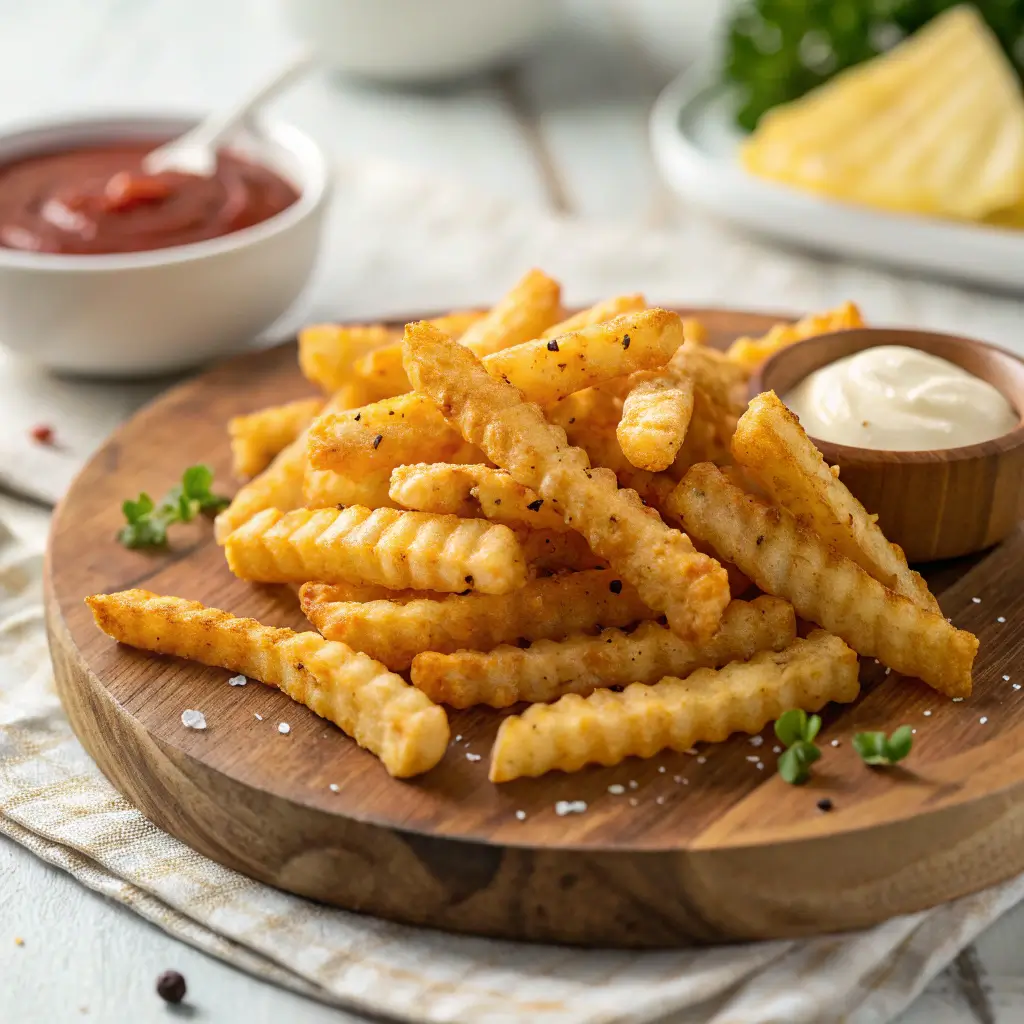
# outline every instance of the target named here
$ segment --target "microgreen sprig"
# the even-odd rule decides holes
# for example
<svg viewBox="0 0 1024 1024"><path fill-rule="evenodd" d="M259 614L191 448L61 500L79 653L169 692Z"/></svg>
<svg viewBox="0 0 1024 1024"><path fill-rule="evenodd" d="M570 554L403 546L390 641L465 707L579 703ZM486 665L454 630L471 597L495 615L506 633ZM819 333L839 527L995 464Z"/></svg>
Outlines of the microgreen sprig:
<svg viewBox="0 0 1024 1024"><path fill-rule="evenodd" d="M121 506L127 524L118 533L118 541L130 549L166 546L168 527L178 522L191 522L198 513L214 514L229 505L229 499L212 493L213 472L207 465L198 464L184 470L181 483L172 488L158 507L146 492L142 492L136 500L126 499Z"/></svg>
<svg viewBox="0 0 1024 1024"><path fill-rule="evenodd" d="M912 728L907 725L897 728L888 738L883 731L856 733L853 738L853 747L865 763L871 766L885 766L892 765L905 758L911 750L913 739Z"/></svg>
<svg viewBox="0 0 1024 1024"><path fill-rule="evenodd" d="M802 709L792 709L782 714L774 726L775 735L787 749L778 758L778 771L783 780L796 786L805 783L810 775L810 766L821 757L821 752L813 742L821 727L821 718L817 715L808 716Z"/></svg>

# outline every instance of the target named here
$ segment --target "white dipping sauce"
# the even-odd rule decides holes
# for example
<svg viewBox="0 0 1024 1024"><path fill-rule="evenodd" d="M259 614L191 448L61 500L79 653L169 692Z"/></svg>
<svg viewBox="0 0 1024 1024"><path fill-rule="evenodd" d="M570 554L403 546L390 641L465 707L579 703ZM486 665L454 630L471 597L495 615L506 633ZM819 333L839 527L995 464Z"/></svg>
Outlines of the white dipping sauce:
<svg viewBox="0 0 1024 1024"><path fill-rule="evenodd" d="M943 449L973 444L1001 436L1017 426L1021 418L998 389L951 362L908 346L879 346L845 357L814 371L783 397L810 436L835 443L873 449L898 451Z"/></svg>

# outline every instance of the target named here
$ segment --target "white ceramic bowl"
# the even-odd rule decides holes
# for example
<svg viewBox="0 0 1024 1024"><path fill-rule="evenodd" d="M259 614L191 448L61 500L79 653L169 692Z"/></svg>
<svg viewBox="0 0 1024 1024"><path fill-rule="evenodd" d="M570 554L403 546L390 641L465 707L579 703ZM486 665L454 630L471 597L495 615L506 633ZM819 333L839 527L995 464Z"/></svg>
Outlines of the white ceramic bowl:
<svg viewBox="0 0 1024 1024"><path fill-rule="evenodd" d="M146 252L112 255L64 255L24 252L0 247L0 345L49 369L91 376L139 377L184 369L239 348L281 317L302 293L314 265L329 194L329 177L325 158L313 141L292 126L262 121L230 140L230 147L280 174L300 191L298 202L264 222L216 239ZM182 132L196 122L194 117L124 115L56 120L0 135L0 165L40 151L68 149L91 143Z"/></svg>
<svg viewBox="0 0 1024 1024"><path fill-rule="evenodd" d="M556 0L279 0L284 16L296 34L317 50L324 62L342 72L390 83L409 83L448 79L478 71L497 65L529 46L553 24L558 12Z"/></svg>

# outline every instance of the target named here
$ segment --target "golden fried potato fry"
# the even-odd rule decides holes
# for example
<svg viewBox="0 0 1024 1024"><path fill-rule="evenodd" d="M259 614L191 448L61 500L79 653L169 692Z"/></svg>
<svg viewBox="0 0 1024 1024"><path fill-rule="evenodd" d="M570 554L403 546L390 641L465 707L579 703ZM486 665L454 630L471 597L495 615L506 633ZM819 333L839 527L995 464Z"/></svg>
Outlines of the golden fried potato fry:
<svg viewBox="0 0 1024 1024"><path fill-rule="evenodd" d="M734 732L756 734L789 708L818 711L831 701L849 703L859 695L857 655L839 638L817 629L806 639L798 639L780 652L762 651L746 662L733 662L720 669L700 668L684 679L668 677L653 685L634 683L621 692L599 689L586 698L572 693L551 704L534 704L521 715L504 719L492 749L489 778L496 783L523 777L535 777L554 770L576 772L589 763L611 766L630 756L649 758L666 749L686 751L699 742L721 742Z"/></svg>
<svg viewBox="0 0 1024 1024"><path fill-rule="evenodd" d="M747 384L749 375L746 369L732 362L722 352L688 340L674 354L668 365L669 371L679 378L692 380L696 389L703 394L710 402L724 410L738 415L745 409L747 400Z"/></svg>
<svg viewBox="0 0 1024 1024"><path fill-rule="evenodd" d="M568 530L562 518L531 490L519 484L503 471L482 464L456 465L441 463L398 466L391 474L390 497L403 507L440 514L453 514L468 518L480 516L512 526L527 526L535 529Z"/></svg>
<svg viewBox="0 0 1024 1024"><path fill-rule="evenodd" d="M594 325L602 323L624 314L639 312L649 307L642 293L634 293L616 296L598 303L546 328L538 337L547 340Z"/></svg>
<svg viewBox="0 0 1024 1024"><path fill-rule="evenodd" d="M443 592L477 591L501 595L526 583L526 566L517 537L509 528L484 521L406 511L351 506L344 509L301 509L286 513L267 508L226 538L225 552L230 570L238 577L257 582L302 582L312 580L378 584L394 589L410 588Z"/></svg>
<svg viewBox="0 0 1024 1024"><path fill-rule="evenodd" d="M400 508L389 496L390 474L389 469L375 470L356 477L329 470L314 470L306 467L303 483L303 505L308 508L333 508L358 505L372 509L381 508Z"/></svg>
<svg viewBox="0 0 1024 1024"><path fill-rule="evenodd" d="M796 622L792 605L777 598L762 596L752 602L734 601L727 607L719 630L712 639L697 644L682 640L657 622L643 622L631 633L606 628L598 636L575 634L563 640L538 640L527 648L504 644L488 652L462 650L451 654L423 652L412 661L411 681L434 701L460 709L480 704L503 709L520 701L549 703L570 692L585 696L600 688L628 685L635 682L653 684L667 676L684 677L699 668L716 668L733 661L745 661L761 650L781 651L796 639Z"/></svg>
<svg viewBox="0 0 1024 1024"><path fill-rule="evenodd" d="M513 383L530 401L544 405L551 404L574 392L641 370L663 366L683 342L682 321L676 313L656 308L623 315L549 340L538 339L495 353L482 361L491 376Z"/></svg>
<svg viewBox="0 0 1024 1024"><path fill-rule="evenodd" d="M682 517L686 529L706 542L721 556L733 562L765 592L791 600L799 615L837 634L862 655L873 656L897 672L920 679L950 697L965 697L971 694L971 667L979 644L976 636L952 627L941 615L923 609L907 598L893 592L798 521L789 510L769 505L739 490L714 466L704 463L691 468L669 501Z"/></svg>
<svg viewBox="0 0 1024 1024"><path fill-rule="evenodd" d="M538 573L545 574L580 571L607 568L608 562L594 554L584 537L573 530L530 529L520 527L514 529L520 543L524 558L532 575Z"/></svg>
<svg viewBox="0 0 1024 1024"><path fill-rule="evenodd" d="M367 381L381 398L395 396L411 390L402 361L401 338L398 334L395 342L367 352L354 361L351 368L354 375ZM470 327L487 314L479 311L455 311L429 321L437 328L455 339L461 338Z"/></svg>
<svg viewBox="0 0 1024 1024"><path fill-rule="evenodd" d="M251 477L265 469L275 457L304 431L323 407L324 401L318 398L298 400L281 405L267 408L229 420L228 427L233 458L233 472L240 477Z"/></svg>
<svg viewBox="0 0 1024 1024"><path fill-rule="evenodd" d="M229 506L216 516L213 533L218 544L223 544L227 536L253 516L264 509L274 507L285 511L301 507L304 503L303 488L307 465L307 448L309 427L276 456L268 468L239 489ZM349 383L340 388L322 410L326 416L365 403L367 399L363 386L358 383Z"/></svg>
<svg viewBox="0 0 1024 1024"><path fill-rule="evenodd" d="M732 442L732 453L737 463L752 475L774 503L787 509L841 553L855 562L882 584L929 611L939 612L938 604L920 575L909 568L902 549L888 541L875 521L827 464L794 415L772 391L755 397L738 423Z"/></svg>
<svg viewBox="0 0 1024 1024"><path fill-rule="evenodd" d="M407 372L418 391L435 401L468 440L483 447L489 458L525 486L533 488L561 513L566 523L585 536L593 552L603 558L636 587L642 599L651 607L666 614L670 627L684 637L702 639L712 635L730 598L726 573L712 558L696 552L686 535L665 525L655 511L646 509L635 492L619 489L612 471L591 468L585 451L567 445L565 432L547 423L538 407L525 402L514 386L494 379L472 354L427 324L408 325L405 340Z"/></svg>
<svg viewBox="0 0 1024 1024"><path fill-rule="evenodd" d="M306 583L299 592L303 612L326 638L343 642L378 659L396 672L408 669L415 655L427 650L447 653L465 649L485 650L521 639L528 641L564 636L605 626L625 627L656 615L645 606L631 586L604 569L534 579L518 590L499 596L476 593L446 596L439 599L404 600L374 600L363 604L347 600L349 590L318 583ZM612 586L618 580L623 586Z"/></svg>
<svg viewBox="0 0 1024 1024"><path fill-rule="evenodd" d="M309 430L309 460L314 469L330 469L350 475L376 471L393 470L396 466L426 461L453 462L482 462L484 457L478 449L464 442L460 434L448 425L430 400L419 394L411 392L336 414L325 414L315 421Z"/></svg>
<svg viewBox="0 0 1024 1024"><path fill-rule="evenodd" d="M376 754L393 777L408 777L428 771L442 759L449 741L446 713L405 681L365 655L313 633L271 627L190 601L173 597L162 597L143 590L129 590L118 593L95 595L86 599L100 629L121 643L238 672L275 687L337 725L363 747Z"/></svg>
<svg viewBox="0 0 1024 1024"><path fill-rule="evenodd" d="M392 330L382 325L352 325L320 324L306 327L299 332L298 355L300 368L306 379L322 388L326 392L334 392L350 381L354 362L370 351L400 341L401 332Z"/></svg>
<svg viewBox="0 0 1024 1024"><path fill-rule="evenodd" d="M864 326L864 322L857 306L850 301L833 310L811 315L795 323L784 322L776 325L765 335L760 338L745 337L735 340L726 353L728 358L749 371L753 370L777 351L797 342L820 335Z"/></svg>
<svg viewBox="0 0 1024 1024"><path fill-rule="evenodd" d="M663 471L672 465L684 440L693 411L694 399L693 381L662 373L631 377L631 387L624 400L621 418L615 432L622 452L633 466L649 472Z"/></svg>
<svg viewBox="0 0 1024 1024"><path fill-rule="evenodd" d="M478 357L483 357L507 348L539 337L543 331L559 320L562 314L560 303L561 290L558 283L538 269L532 269L481 319L471 325L459 341Z"/></svg>

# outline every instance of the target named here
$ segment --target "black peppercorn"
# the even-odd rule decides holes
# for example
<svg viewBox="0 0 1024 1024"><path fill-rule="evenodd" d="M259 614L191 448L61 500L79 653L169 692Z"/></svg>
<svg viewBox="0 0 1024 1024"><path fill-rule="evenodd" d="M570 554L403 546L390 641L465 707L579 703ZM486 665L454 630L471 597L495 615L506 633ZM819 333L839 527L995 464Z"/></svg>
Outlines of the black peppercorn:
<svg viewBox="0 0 1024 1024"><path fill-rule="evenodd" d="M172 1004L178 1004L184 999L187 989L185 978L178 972L171 969L160 974L156 982L156 992L166 1002Z"/></svg>

